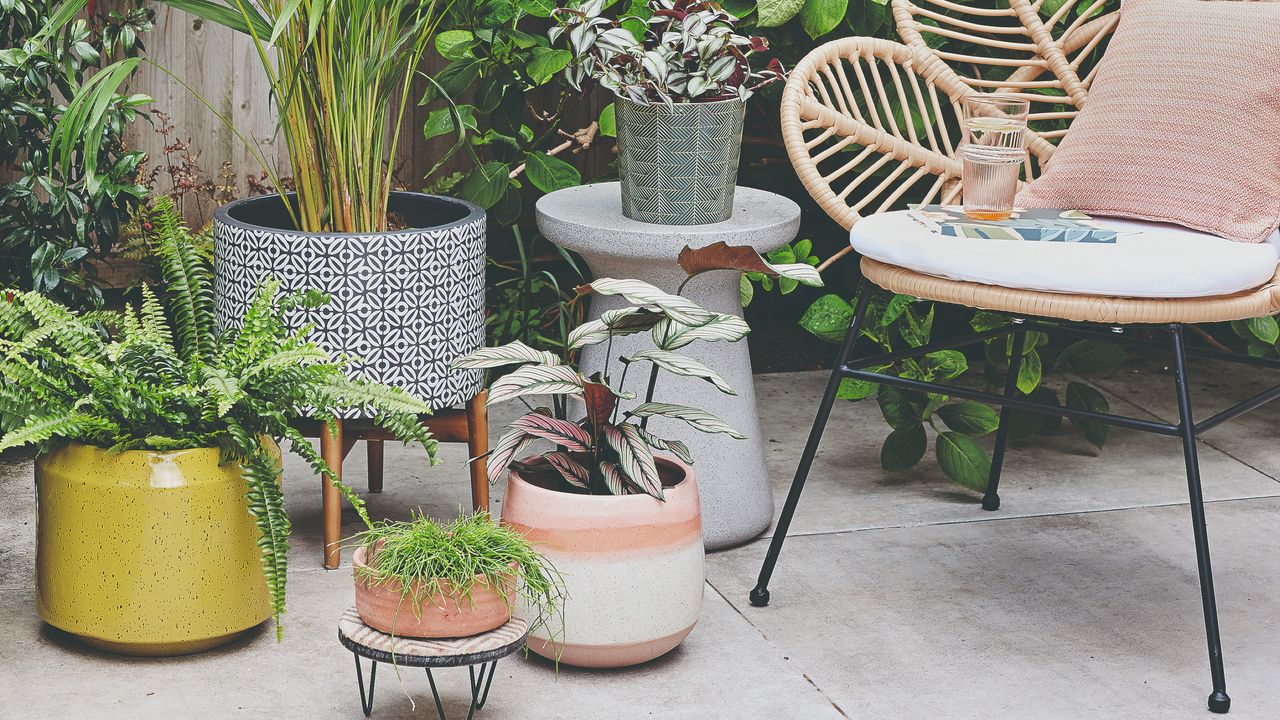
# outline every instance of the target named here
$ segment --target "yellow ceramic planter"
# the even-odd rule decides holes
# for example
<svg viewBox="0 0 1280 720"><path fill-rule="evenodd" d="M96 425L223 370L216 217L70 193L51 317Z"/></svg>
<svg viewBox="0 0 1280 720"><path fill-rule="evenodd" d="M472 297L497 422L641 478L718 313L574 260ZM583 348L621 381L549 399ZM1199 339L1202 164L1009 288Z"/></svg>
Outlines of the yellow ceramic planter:
<svg viewBox="0 0 1280 720"><path fill-rule="evenodd" d="M36 465L38 515L37 538L37 603L39 615L51 625L74 634L90 645L116 652L141 655L173 655L199 652L229 641L270 617L269 597L261 569L256 527L246 507L245 484L236 465L219 466L217 449L196 449L171 452L133 451L117 453L73 443L38 458Z"/></svg>

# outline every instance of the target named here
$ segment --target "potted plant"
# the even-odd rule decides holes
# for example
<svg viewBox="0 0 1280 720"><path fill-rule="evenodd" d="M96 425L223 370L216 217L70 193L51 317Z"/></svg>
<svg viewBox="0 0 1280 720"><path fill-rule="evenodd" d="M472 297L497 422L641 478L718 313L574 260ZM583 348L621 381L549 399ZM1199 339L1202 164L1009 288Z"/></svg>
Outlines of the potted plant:
<svg viewBox="0 0 1280 720"><path fill-rule="evenodd" d="M394 190L393 166L406 110L414 104L413 80L449 3L432 0L298 0L161 0L169 5L246 34L268 81L291 174L280 178L267 158L223 116L223 123L254 155L276 190L288 193L241 199L215 211L214 244L218 326L234 325L256 295L261 280L271 275L285 292L316 288L332 299L323 309L296 308L285 316L292 326L313 323L315 343L332 352L350 353L356 361L352 368L374 381L397 386L438 408L473 399L482 384L479 372L449 370L450 361L484 344L485 212L478 206L458 199ZM75 120L59 130L66 139L98 133L96 109L129 75L136 61L110 66L103 79L71 101L67 115ZM87 0L66 0L61 16L71 17Z"/></svg>
<svg viewBox="0 0 1280 720"><path fill-rule="evenodd" d="M325 298L315 291L280 295L277 282L265 283L234 329L216 330L210 276L168 198L160 198L149 222L165 281L163 303L145 286L141 305L114 312L76 314L35 292L0 295L0 450L25 445L37 446L37 606L42 619L95 645L131 654L177 654L200 651L224 642L274 616L279 638L284 610L289 523L283 504L279 440L288 439L293 450L337 486L367 524L365 507L291 424L307 407L312 417L331 418L342 412L367 412L403 441L419 441L433 457L436 443L417 421L428 405L400 390L348 376L347 367L309 339L307 329L289 330L282 315L290 308L320 308Z"/></svg>
<svg viewBox="0 0 1280 720"><path fill-rule="evenodd" d="M494 523L486 511L463 516L445 525L417 513L408 521L382 521L356 536L353 557L357 613L368 626L395 636L435 638L465 637L493 630L509 621L518 599L536 611L535 628L555 613L562 590L557 572L526 538L511 528Z"/></svg>
<svg viewBox="0 0 1280 720"><path fill-rule="evenodd" d="M578 667L619 667L651 660L676 647L697 623L701 606L704 580L700 506L691 454L685 443L660 437L647 429L649 417L659 416L688 425L698 431L744 437L714 415L687 405L653 402L659 371L700 378L720 392L734 392L712 368L676 351L696 341L738 342L750 331L737 315L712 312L679 295L640 281L600 278L577 289L579 298L591 293L620 296L632 306L610 310L568 332L561 356L517 342L480 350L456 362L458 366L484 370L516 366L490 385L488 403L549 395L551 407L539 407L512 423L486 456L487 474L495 482L508 475L502 522L521 532L562 573L566 590L561 623L554 620L530 634L530 649ZM679 259L690 279L706 271L731 269L819 282L813 268L805 264L769 265L749 248L717 244L696 250L684 248ZM586 377L573 365L573 356L584 347L603 344L610 349L614 338L643 333L650 335L654 346L617 359L622 370L616 382L608 356L602 372ZM618 400L635 400L635 394L618 390L635 365L650 366L645 401L624 413ZM553 444L555 449L525 458L526 450L539 441ZM584 407L583 417L570 419L571 399Z"/></svg>
<svg viewBox="0 0 1280 720"><path fill-rule="evenodd" d="M741 146L745 103L754 90L781 77L782 65L774 58L763 72L752 72L748 57L769 47L764 38L736 34L738 19L710 0L648 0L647 6L634 2L630 9L638 14L614 19L601 16L607 0L591 0L575 7L559 8L552 15L559 22L548 31L553 42L566 41L574 57L563 73L567 82L577 90L588 77L617 95L616 113L622 210L626 217L644 222L675 225L715 223L731 218Z"/></svg>

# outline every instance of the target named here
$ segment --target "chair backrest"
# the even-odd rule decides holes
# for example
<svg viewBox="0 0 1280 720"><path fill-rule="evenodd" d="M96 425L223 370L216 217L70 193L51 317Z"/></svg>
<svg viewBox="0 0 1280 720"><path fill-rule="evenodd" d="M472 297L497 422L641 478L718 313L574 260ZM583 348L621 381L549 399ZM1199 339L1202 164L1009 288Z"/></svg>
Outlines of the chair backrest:
<svg viewBox="0 0 1280 720"><path fill-rule="evenodd" d="M1099 14L1110 0L1009 0L1007 8L977 7L946 0L892 0L892 11L902 43L872 38L845 38L817 47L792 70L784 91L781 110L782 131L790 159L807 190L831 217L848 229L864 215L884 211L903 201L953 203L960 194L960 163L954 152L960 139L958 118L963 97L975 93L1013 94L1031 100L1026 177L1031 178L1053 155L1055 141L1065 135L1072 119L1086 103L1102 44L1118 23L1118 12Z"/></svg>

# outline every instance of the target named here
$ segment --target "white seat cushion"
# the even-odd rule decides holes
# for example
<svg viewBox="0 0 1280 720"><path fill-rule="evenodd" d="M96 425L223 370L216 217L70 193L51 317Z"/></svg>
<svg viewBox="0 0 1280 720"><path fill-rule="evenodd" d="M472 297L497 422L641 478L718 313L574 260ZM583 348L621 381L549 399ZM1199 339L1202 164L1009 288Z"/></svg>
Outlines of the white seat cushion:
<svg viewBox="0 0 1280 720"><path fill-rule="evenodd" d="M1205 297L1227 295L1261 286L1273 277L1280 259L1280 230L1261 243L1235 242L1170 224L1099 218L1100 225L1122 233L1114 244L1019 241L959 238L936 234L907 215L906 210L869 216L854 224L850 241L857 252L879 261L934 276L995 286L1069 294L1156 298Z"/></svg>

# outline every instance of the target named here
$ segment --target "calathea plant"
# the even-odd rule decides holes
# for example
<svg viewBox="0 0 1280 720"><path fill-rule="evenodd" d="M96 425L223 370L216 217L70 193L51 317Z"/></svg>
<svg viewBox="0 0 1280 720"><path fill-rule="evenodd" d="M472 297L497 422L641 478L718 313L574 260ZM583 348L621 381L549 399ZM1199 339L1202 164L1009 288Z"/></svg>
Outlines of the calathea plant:
<svg viewBox="0 0 1280 720"><path fill-rule="evenodd" d="M518 341L498 347L484 348L455 362L455 367L488 369L518 366L491 384L488 400L490 404L536 396L551 396L552 407L533 407L501 436L486 458L490 481L498 481L511 467L528 476L554 477L564 491L605 495L646 494L662 500L664 491L653 456L654 450L670 452L686 463L694 462L685 443L661 438L646 430L648 417L659 416L680 420L697 431L744 437L713 414L687 405L653 402L659 370L705 380L722 393L736 394L712 368L676 351L696 341L737 342L750 331L746 323L736 315L711 312L679 294L691 278L711 270L730 269L792 279L818 286L821 278L809 264L771 265L749 248L728 246L722 242L700 249L684 248L679 261L688 276L674 295L639 280L600 278L578 288L578 298L594 294L621 296L633 305L604 312L600 318L579 325L569 335L563 356L536 350ZM637 333L649 333L654 347L617 358L622 370L615 384L610 357L604 370L587 377L573 365L572 356L583 348ZM635 400L635 394L621 390L633 365L648 363L652 367L643 403L621 412L618 400ZM528 460L519 459L529 447L542 439L556 448ZM583 401L586 417L572 421L568 416L570 396Z"/></svg>
<svg viewBox="0 0 1280 720"><path fill-rule="evenodd" d="M705 102L736 98L746 100L755 89L781 78L783 66L774 58L764 71L752 72L748 57L769 47L765 38L740 35L734 31L739 20L714 2L703 0L649 0L648 5L632 4L631 14L615 19L601 16L608 3L604 0L591 0L579 6L557 9L552 15L559 23L548 32L554 43L566 38L574 58L563 74L569 85L579 90L588 77L619 96L641 103Z"/></svg>
<svg viewBox="0 0 1280 720"><path fill-rule="evenodd" d="M0 300L0 450L29 444L46 452L59 443L75 442L114 450L171 450L218 447L224 463L239 463L246 483L248 511L254 515L261 534L262 563L279 635L284 604L289 523L283 503L280 460L264 444L263 438L284 440L318 472L334 483L368 525L363 501L340 480L292 423L306 410L311 418L332 422L341 411L358 409L404 441L418 441L433 458L436 443L417 420L429 407L400 390L347 377L345 365L307 339L309 329L289 330L283 316L288 309L320 307L327 299L315 292L278 296L276 284L267 282L245 313L240 329L215 330L211 279L169 199L161 197L151 217L156 254L163 265L165 303L144 285L142 305L121 311L77 314L35 292L5 294Z"/></svg>

